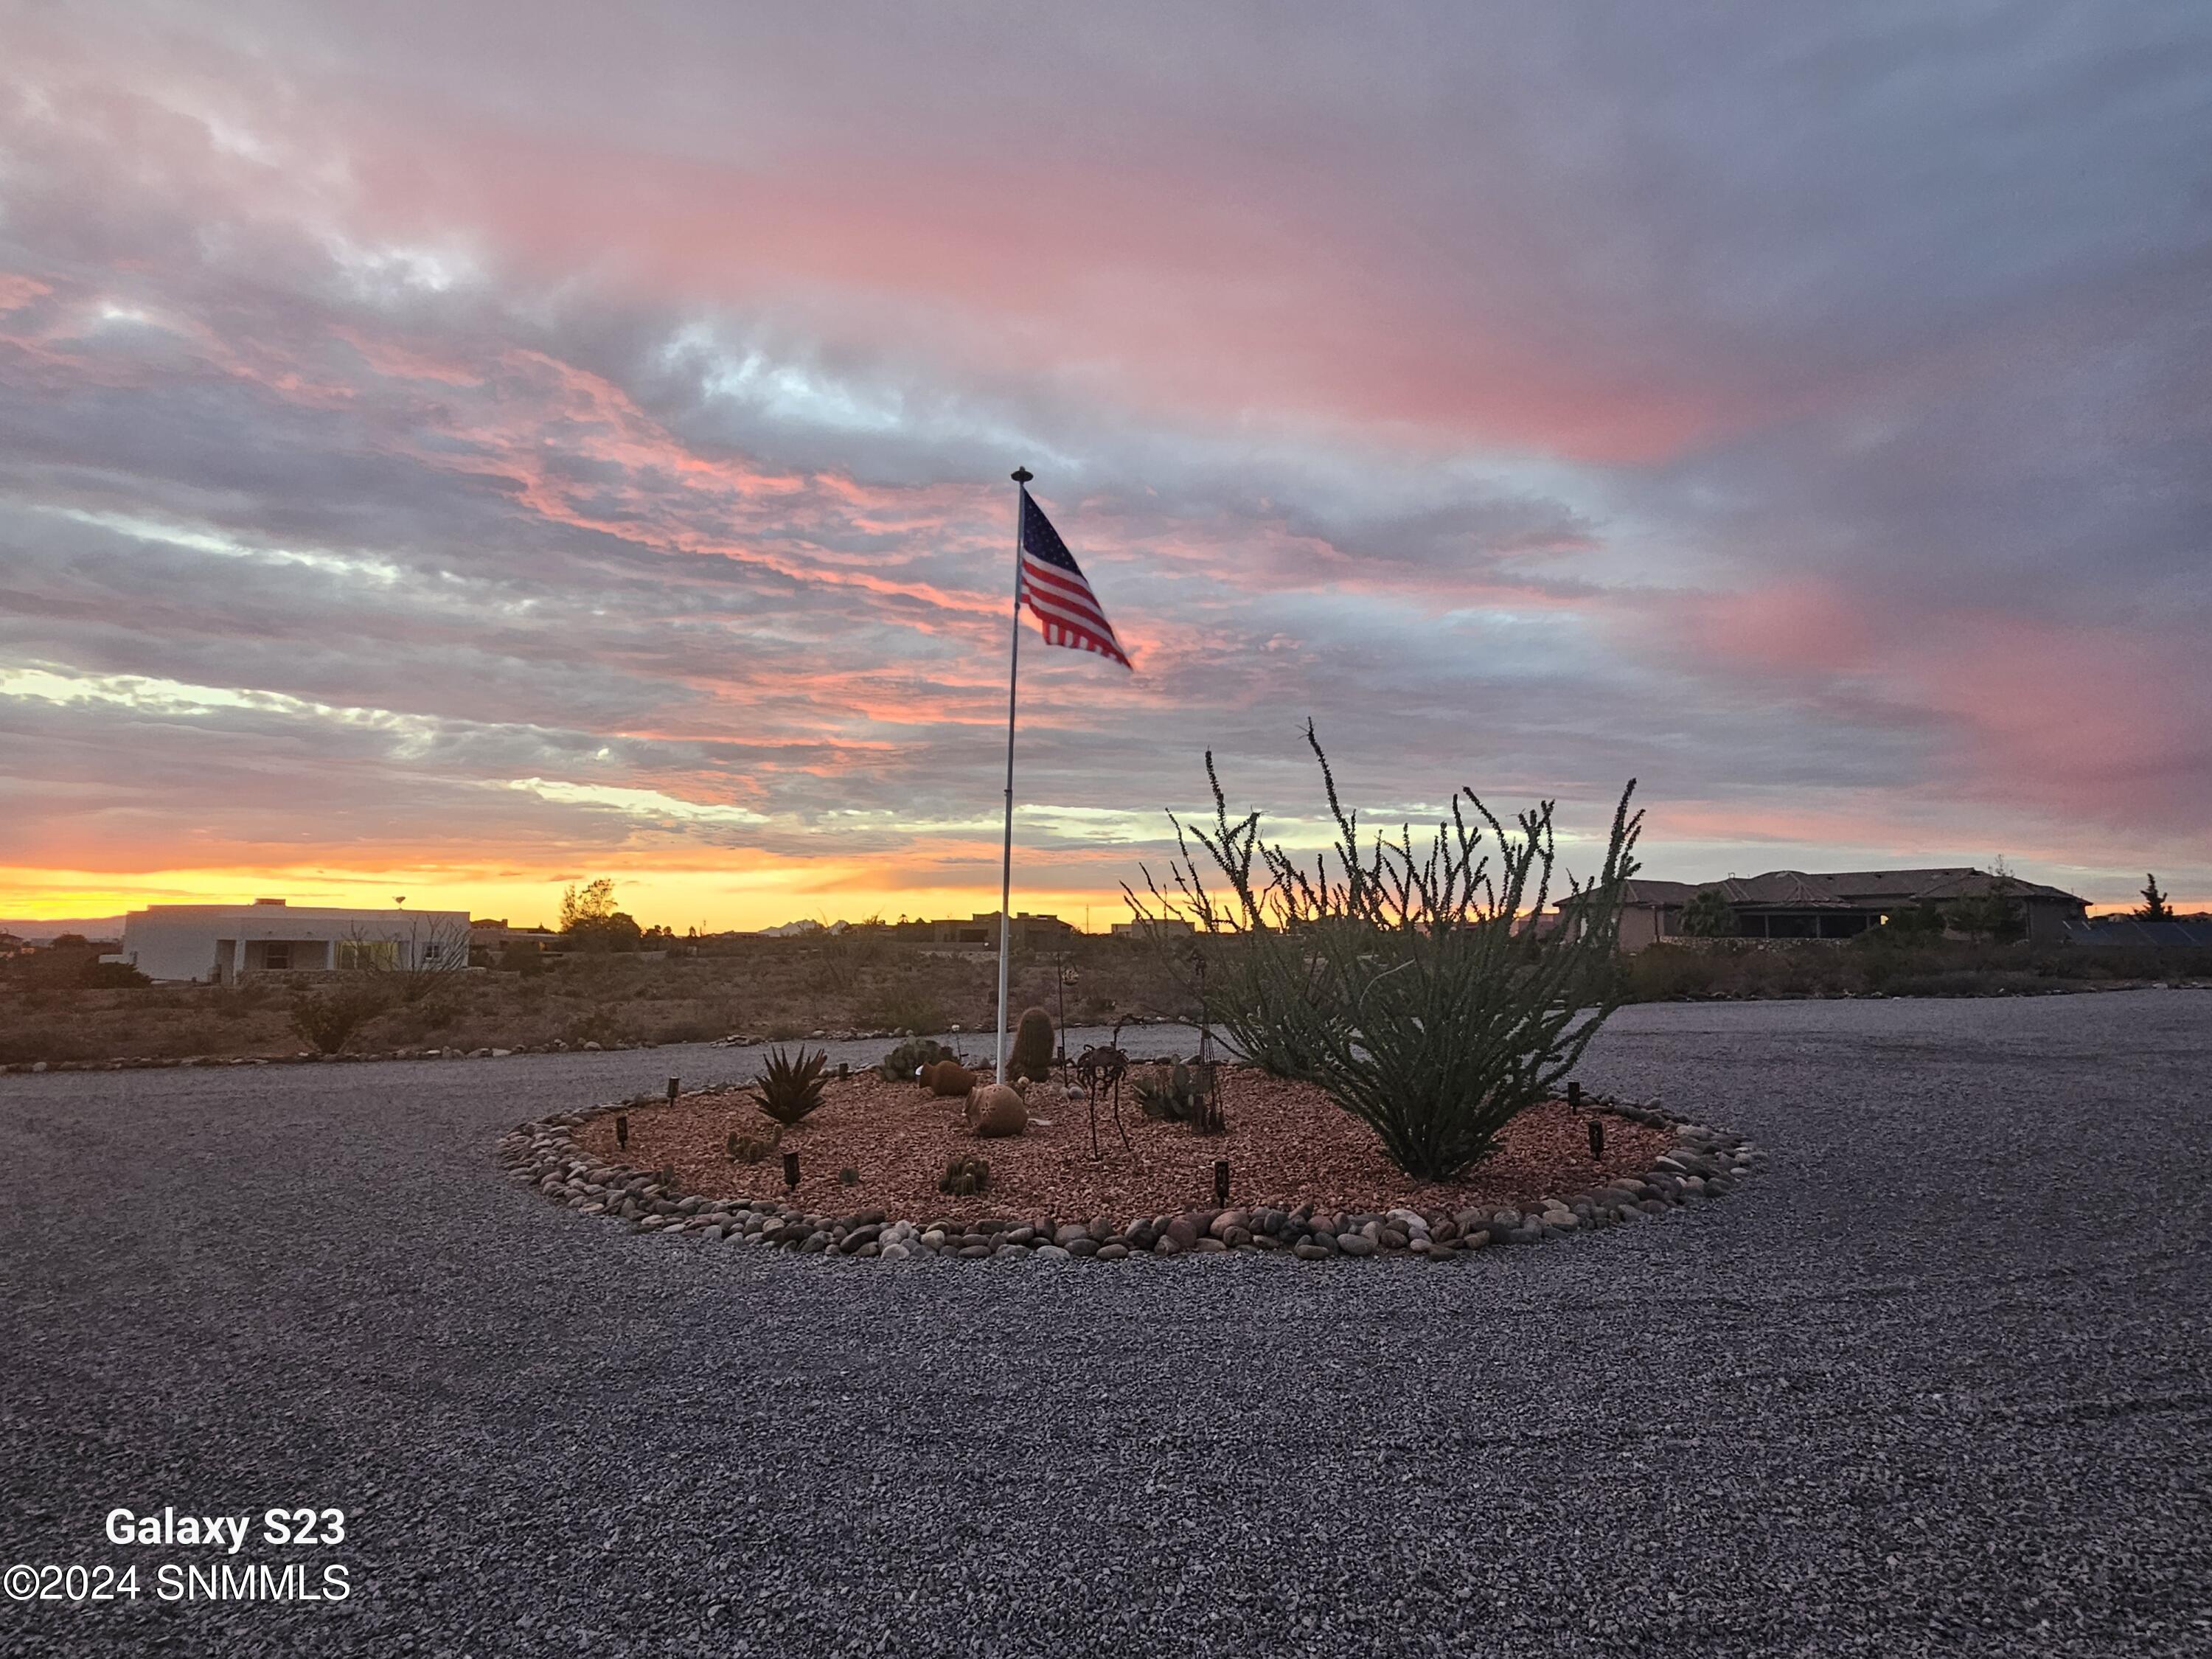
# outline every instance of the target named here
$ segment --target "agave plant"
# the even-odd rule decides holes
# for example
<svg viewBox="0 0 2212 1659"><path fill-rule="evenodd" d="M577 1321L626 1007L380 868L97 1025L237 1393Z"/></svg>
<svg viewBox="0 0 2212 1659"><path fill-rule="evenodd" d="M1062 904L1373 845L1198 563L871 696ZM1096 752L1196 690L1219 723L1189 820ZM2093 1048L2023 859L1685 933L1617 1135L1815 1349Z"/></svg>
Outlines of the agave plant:
<svg viewBox="0 0 2212 1659"><path fill-rule="evenodd" d="M755 1079L751 1094L763 1113L779 1124L787 1127L796 1124L823 1103L823 1091L828 1060L826 1049L810 1052L801 1047L794 1059L781 1048L772 1050L763 1071Z"/></svg>

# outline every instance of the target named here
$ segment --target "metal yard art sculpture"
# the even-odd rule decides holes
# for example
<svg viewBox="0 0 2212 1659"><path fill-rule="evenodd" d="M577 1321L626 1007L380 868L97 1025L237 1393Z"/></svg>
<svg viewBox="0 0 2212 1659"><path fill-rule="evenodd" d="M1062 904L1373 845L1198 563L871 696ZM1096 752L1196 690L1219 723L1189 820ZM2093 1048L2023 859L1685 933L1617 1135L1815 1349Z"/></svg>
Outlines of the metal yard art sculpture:
<svg viewBox="0 0 2212 1659"><path fill-rule="evenodd" d="M1116 1021L1109 1045L1086 1047L1075 1062L1075 1076L1086 1094L1094 1159L1103 1156L1099 1143L1097 1107L1101 1094L1110 1091L1114 1122L1126 1151L1133 1151L1120 1114L1121 1089L1128 1070L1128 1057L1119 1046L1119 1036L1123 1022Z"/></svg>

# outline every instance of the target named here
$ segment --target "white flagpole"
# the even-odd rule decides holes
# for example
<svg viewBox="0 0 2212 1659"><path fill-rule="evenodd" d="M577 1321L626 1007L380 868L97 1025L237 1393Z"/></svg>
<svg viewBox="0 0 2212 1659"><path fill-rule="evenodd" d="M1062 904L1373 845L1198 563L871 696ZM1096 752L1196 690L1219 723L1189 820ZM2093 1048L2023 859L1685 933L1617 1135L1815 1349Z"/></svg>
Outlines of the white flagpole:
<svg viewBox="0 0 2212 1659"><path fill-rule="evenodd" d="M1010 659L1009 706L998 983L998 1017L994 1081L1003 1084L1006 1080L1011 927L1011 857L1013 801L1013 763L1022 586L1021 544L1025 485L1034 476L1025 468L1018 468L1011 476L1018 488L1016 507L1016 566Z"/></svg>

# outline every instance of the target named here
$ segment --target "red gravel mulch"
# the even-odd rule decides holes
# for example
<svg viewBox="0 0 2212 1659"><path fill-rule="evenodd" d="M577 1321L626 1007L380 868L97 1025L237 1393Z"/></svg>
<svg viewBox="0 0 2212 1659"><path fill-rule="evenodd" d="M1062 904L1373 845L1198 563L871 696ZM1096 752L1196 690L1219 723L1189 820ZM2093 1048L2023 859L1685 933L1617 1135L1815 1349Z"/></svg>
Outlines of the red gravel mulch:
<svg viewBox="0 0 2212 1659"><path fill-rule="evenodd" d="M732 1164L725 1148L731 1132L765 1139L775 1127L743 1090L702 1093L628 1109L629 1146L618 1150L611 1112L578 1127L574 1140L592 1156L647 1170L672 1165L684 1191L711 1197L781 1199L817 1212L881 1209L895 1218L1006 1217L1125 1219L1212 1206L1215 1159L1231 1160L1232 1204L1369 1212L1402 1206L1426 1214L1471 1208L1526 1207L1542 1196L1565 1197L1625 1175L1639 1175L1674 1144L1671 1133L1606 1115L1604 1161L1589 1155L1588 1112L1551 1101L1515 1119L1491 1158L1459 1183L1416 1182L1389 1164L1372 1132L1315 1087L1236 1066L1221 1073L1227 1133L1210 1137L1142 1116L1125 1084L1120 1113L1133 1150L1125 1150L1104 1101L1098 1109L1099 1157L1094 1160L1086 1102L1059 1098L1057 1084L1032 1087L1030 1127L1021 1137L981 1139L966 1132L961 1098L936 1099L908 1082L888 1083L872 1072L827 1083L823 1107L784 1134L781 1146L759 1164ZM937 1190L949 1161L975 1155L990 1164L988 1192L956 1199ZM779 1152L798 1152L802 1180L787 1196ZM845 1188L836 1176L847 1166L858 1171L859 1184Z"/></svg>

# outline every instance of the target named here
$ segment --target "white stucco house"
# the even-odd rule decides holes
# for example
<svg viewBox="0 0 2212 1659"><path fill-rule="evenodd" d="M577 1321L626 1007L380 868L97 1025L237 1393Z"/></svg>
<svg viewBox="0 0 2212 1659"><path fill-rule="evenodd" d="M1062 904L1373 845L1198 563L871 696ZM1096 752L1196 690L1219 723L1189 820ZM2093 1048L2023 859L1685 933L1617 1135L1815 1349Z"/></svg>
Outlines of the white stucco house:
<svg viewBox="0 0 2212 1659"><path fill-rule="evenodd" d="M293 907L282 899L258 899L246 905L157 904L126 915L120 958L155 981L198 981L228 984L255 973L319 971L378 967L411 969L457 959L457 968L465 969L470 940L468 912Z"/></svg>

